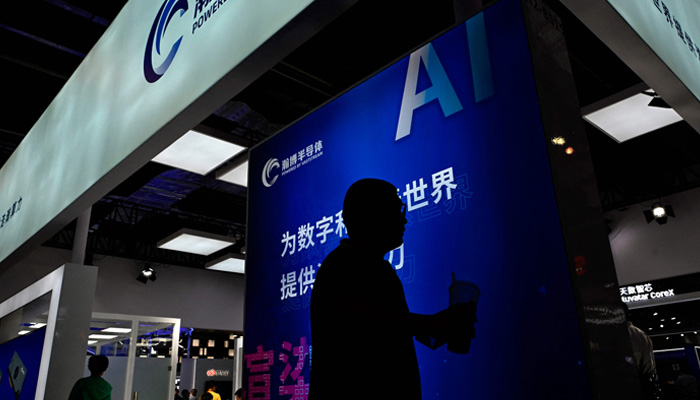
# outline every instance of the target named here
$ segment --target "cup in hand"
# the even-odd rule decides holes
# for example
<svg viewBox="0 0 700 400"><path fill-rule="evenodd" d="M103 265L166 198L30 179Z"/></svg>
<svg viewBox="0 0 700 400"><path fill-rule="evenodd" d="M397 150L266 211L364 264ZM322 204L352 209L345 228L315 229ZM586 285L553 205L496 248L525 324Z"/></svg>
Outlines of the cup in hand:
<svg viewBox="0 0 700 400"><path fill-rule="evenodd" d="M449 288L450 307L456 307L464 310L464 314L462 322L457 324L458 328L449 335L447 346L448 350L455 353L465 354L469 352L470 348L471 340L474 336L474 327L473 325L476 320L476 308L480 294L478 286L472 282L466 281L457 281L454 273L452 274L453 280Z"/></svg>

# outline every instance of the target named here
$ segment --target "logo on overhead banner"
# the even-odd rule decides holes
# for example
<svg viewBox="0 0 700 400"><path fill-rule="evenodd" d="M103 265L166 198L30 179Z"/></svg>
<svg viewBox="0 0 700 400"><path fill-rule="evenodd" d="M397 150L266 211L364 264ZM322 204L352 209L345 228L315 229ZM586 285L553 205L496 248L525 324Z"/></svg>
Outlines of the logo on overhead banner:
<svg viewBox="0 0 700 400"><path fill-rule="evenodd" d="M157 54L161 55L161 42L174 15L179 11L180 18L188 9L188 5L187 0L166 0L161 7L153 23L147 42L144 60L144 72L146 80L151 83L156 82L166 72L176 55L183 38L182 34L171 47L164 61L159 65L154 67L153 62L153 53L154 49Z"/></svg>
<svg viewBox="0 0 700 400"><path fill-rule="evenodd" d="M169 26L175 15L182 18L189 9L188 0L165 0L155 18L147 40L144 58L144 77L150 84L159 80L169 68L179 49L184 37L184 32L174 41L169 50L165 50L166 46L165 41ZM195 0L193 23L191 28L190 35L196 34L215 14L227 0ZM154 59L162 59L158 64L154 66Z"/></svg>

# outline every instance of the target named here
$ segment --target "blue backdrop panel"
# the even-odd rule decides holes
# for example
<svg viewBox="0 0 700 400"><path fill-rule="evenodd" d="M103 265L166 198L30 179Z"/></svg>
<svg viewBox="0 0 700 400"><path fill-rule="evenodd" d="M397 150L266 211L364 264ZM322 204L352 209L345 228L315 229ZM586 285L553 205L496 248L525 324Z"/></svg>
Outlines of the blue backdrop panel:
<svg viewBox="0 0 700 400"><path fill-rule="evenodd" d="M0 400L13 400L34 399L37 385L46 328L40 328L24 336L19 337L0 345L0 373L2 377L0 380ZM10 382L10 377L16 375L17 380L21 381L21 376L24 375L20 395L17 399L15 393ZM19 357L21 363L11 364L15 354ZM24 372L20 369L24 367Z"/></svg>
<svg viewBox="0 0 700 400"><path fill-rule="evenodd" d="M251 150L250 160L244 382L252 398L303 399L308 388L310 355L309 300L318 266L346 233L339 217L346 189L359 178L376 177L392 182L409 208L404 246L388 255L403 282L410 311L429 314L447 308L452 271L458 279L474 281L481 289L476 337L469 355L452 354L444 347L434 351L416 343L424 399L481 399L588 398L589 394L573 294L558 219L521 8L517 0L504 0L450 31L361 84L273 138ZM357 341L338 344L338 358L363 357L363 342L372 340L370 333L357 326ZM339 390L362 390L362 374L340 378Z"/></svg>

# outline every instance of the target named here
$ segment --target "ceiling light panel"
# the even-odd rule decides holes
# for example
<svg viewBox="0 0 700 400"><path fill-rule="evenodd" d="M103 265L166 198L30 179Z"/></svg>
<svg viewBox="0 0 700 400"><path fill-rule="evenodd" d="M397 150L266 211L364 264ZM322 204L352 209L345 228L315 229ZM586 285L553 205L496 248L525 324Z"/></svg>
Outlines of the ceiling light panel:
<svg viewBox="0 0 700 400"><path fill-rule="evenodd" d="M245 149L244 147L194 131L189 131L154 158L152 161L187 171L203 175L207 174L226 161Z"/></svg>
<svg viewBox="0 0 700 400"><path fill-rule="evenodd" d="M158 243L157 247L163 249L171 250L202 255L209 255L230 246L235 243L235 238L184 229Z"/></svg>
<svg viewBox="0 0 700 400"><path fill-rule="evenodd" d="M98 339L109 340L119 337L116 335L110 335L96 334L92 334L87 337L90 339Z"/></svg>
<svg viewBox="0 0 700 400"><path fill-rule="evenodd" d="M248 163L247 161L242 164L228 172L216 177L218 179L241 186L247 187L248 167Z"/></svg>
<svg viewBox="0 0 700 400"><path fill-rule="evenodd" d="M132 330L129 328L110 327L102 330L101 331L101 332L106 333L130 333Z"/></svg>
<svg viewBox="0 0 700 400"><path fill-rule="evenodd" d="M672 109L668 109L648 106L651 97L641 93L637 94L595 111L585 114L583 118L620 143L677 122L683 119Z"/></svg>
<svg viewBox="0 0 700 400"><path fill-rule="evenodd" d="M230 255L226 256L218 259L206 264L205 267L207 269L227 272L245 274L245 260L242 258Z"/></svg>

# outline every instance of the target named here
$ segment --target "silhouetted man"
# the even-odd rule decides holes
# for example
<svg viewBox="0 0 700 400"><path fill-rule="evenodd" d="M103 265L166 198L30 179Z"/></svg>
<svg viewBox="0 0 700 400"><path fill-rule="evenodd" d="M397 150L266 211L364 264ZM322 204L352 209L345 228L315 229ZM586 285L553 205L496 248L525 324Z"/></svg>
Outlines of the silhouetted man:
<svg viewBox="0 0 700 400"><path fill-rule="evenodd" d="M444 338L450 330L457 327L456 321L462 321L458 326L464 326L466 310L454 307L434 315L420 315L409 312L402 284L391 265L383 259L386 253L400 246L403 242L406 208L398 196L396 187L385 181L374 179L364 179L355 183L348 189L343 206L343 217L350 239L343 239L340 245L326 257L316 277L311 302L312 355L309 400L356 399L358 386L373 399L389 399L412 400L421 398L420 378L413 340L414 335Z"/></svg>

